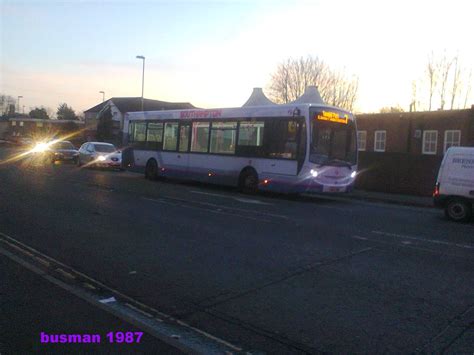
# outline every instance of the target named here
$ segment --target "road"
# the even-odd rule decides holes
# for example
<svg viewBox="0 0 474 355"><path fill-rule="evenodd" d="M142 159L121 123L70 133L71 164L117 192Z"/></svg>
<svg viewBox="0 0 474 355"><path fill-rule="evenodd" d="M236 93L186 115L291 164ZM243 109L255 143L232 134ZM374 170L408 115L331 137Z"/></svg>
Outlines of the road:
<svg viewBox="0 0 474 355"><path fill-rule="evenodd" d="M0 164L0 233L95 281L183 324L244 351L276 353L361 352L427 352L438 351L473 353L474 346L474 223L458 224L447 221L439 210L326 197L312 198L307 197L291 198L279 195L245 196L231 189L166 181L151 182L136 173L81 169L69 164L43 165L24 160L19 162ZM0 153L4 160L14 151L2 149Z"/></svg>

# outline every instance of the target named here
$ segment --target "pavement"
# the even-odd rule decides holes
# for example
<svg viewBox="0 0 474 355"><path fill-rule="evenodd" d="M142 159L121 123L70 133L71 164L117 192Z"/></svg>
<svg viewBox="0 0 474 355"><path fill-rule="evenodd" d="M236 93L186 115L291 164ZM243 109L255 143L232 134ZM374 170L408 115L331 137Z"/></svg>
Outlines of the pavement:
<svg viewBox="0 0 474 355"><path fill-rule="evenodd" d="M99 310L90 304L49 282L45 282L42 277L0 253L0 306L2 315L0 319L0 354L13 354L42 353L54 354L77 353L153 353L179 354L182 352L163 342L156 339L145 332L139 342L125 343L109 342L107 336L108 332L142 332L142 330L104 311ZM100 335L102 342L95 344L54 344L41 342L41 332L49 335L60 334L89 334Z"/></svg>
<svg viewBox="0 0 474 355"><path fill-rule="evenodd" d="M359 190L355 189L348 197L353 199L376 202L381 202L395 204L405 205L410 206L429 207L433 207L433 201L432 197L410 195L396 194L380 192L372 191Z"/></svg>
<svg viewBox="0 0 474 355"><path fill-rule="evenodd" d="M422 352L473 353L474 294L474 223L459 224L448 221L438 209L337 196L294 197L266 194L247 196L228 188L171 181L147 181L139 174L80 168L67 164L37 166L24 161L0 166L0 232L127 296L135 301L168 315L202 332L253 353L337 353ZM22 317L21 309L34 301L24 297L21 304L12 304L8 323L12 329L21 329L27 321L37 322L36 309ZM21 290L25 283L32 287L28 294L41 294L42 282L31 282L0 273L0 286L5 278L10 286L0 290L7 295L16 283ZM68 317L60 318L70 308L60 302L56 305L59 330L72 322ZM95 308L87 310L92 318L101 311Z"/></svg>

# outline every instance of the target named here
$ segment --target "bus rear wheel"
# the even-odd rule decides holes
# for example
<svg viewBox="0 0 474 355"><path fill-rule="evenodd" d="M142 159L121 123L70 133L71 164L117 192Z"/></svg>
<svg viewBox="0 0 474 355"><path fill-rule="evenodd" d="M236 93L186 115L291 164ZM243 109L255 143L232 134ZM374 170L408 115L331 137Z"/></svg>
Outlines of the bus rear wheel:
<svg viewBox="0 0 474 355"><path fill-rule="evenodd" d="M251 170L247 170L242 172L239 181L239 185L240 189L243 193L250 194L255 194L258 190L258 177L255 171Z"/></svg>
<svg viewBox="0 0 474 355"><path fill-rule="evenodd" d="M145 170L145 178L149 180L157 180L158 178L158 165L155 159L151 159L147 162Z"/></svg>

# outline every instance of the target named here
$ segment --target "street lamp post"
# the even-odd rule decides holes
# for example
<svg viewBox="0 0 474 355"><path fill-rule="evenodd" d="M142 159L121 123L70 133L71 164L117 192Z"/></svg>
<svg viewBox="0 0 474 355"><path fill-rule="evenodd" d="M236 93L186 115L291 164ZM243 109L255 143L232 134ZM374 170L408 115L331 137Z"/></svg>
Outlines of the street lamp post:
<svg viewBox="0 0 474 355"><path fill-rule="evenodd" d="M144 106L144 81L145 63L145 57L140 55L141 56L136 56L137 59L142 59L143 61L142 81L142 87L141 104L141 109L143 112Z"/></svg>
<svg viewBox="0 0 474 355"><path fill-rule="evenodd" d="M20 99L24 97L22 96L17 96L17 101L18 109L18 113L20 113Z"/></svg>
<svg viewBox="0 0 474 355"><path fill-rule="evenodd" d="M105 92L103 91L99 91L99 93L101 93L103 97L103 103L105 100Z"/></svg>

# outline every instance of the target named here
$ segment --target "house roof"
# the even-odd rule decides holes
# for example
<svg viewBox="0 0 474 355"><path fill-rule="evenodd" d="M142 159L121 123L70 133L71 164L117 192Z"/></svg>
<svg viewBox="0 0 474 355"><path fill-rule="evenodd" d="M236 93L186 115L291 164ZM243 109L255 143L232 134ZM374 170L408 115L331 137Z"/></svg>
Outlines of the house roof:
<svg viewBox="0 0 474 355"><path fill-rule="evenodd" d="M112 98L84 111L85 112L97 112L101 111L108 102L112 101L115 106L123 113L128 112L133 112L142 111L141 102L141 97L114 97ZM185 102L168 102L156 100L148 99L145 98L144 101L143 111L171 110L180 109L192 109L196 107L189 103Z"/></svg>

